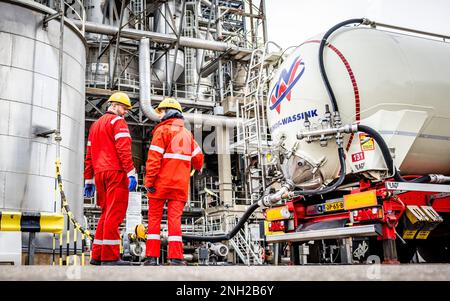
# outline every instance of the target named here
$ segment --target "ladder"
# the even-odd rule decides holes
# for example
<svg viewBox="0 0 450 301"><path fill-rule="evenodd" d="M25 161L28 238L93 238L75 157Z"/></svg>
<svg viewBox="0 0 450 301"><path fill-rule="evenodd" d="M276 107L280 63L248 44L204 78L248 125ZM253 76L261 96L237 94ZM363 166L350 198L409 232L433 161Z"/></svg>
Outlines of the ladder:
<svg viewBox="0 0 450 301"><path fill-rule="evenodd" d="M266 156L270 149L270 137L266 117L265 100L267 95L269 76L268 76L266 59L269 49L269 45L273 44L280 50L282 48L275 43L269 41L261 48L256 49L252 52L244 90L244 97L242 105L239 101L237 110L238 118L242 118L242 122L238 129L238 134L236 148L242 150L244 154L244 158L247 183L246 195L253 203L259 199L266 188Z"/></svg>
<svg viewBox="0 0 450 301"><path fill-rule="evenodd" d="M195 49L187 47L189 48L185 48L185 88L186 92L190 91L193 95L187 95L187 97L194 98L194 86L196 85L195 76L194 72L196 67L195 64ZM194 16L190 10L186 10L185 17L184 36L189 37L194 37Z"/></svg>
<svg viewBox="0 0 450 301"><path fill-rule="evenodd" d="M135 29L140 29L140 30L144 29L144 23L145 19L144 14L145 14L144 9L144 0L131 0L131 3L132 11L136 17L137 15L138 17L136 19Z"/></svg>

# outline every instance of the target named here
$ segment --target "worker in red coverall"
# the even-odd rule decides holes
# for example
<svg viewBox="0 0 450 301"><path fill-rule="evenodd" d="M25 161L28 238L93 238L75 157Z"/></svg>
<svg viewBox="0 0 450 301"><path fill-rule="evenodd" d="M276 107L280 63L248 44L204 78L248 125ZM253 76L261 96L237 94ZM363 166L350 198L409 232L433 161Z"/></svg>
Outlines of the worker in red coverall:
<svg viewBox="0 0 450 301"><path fill-rule="evenodd" d="M168 233L168 258L171 265L184 265L181 223L182 212L188 197L191 168L201 171L203 165L204 157L201 150L190 131L185 128L180 104L174 98L167 98L159 104L156 111L161 117L161 123L152 131L153 137L149 150L146 165L146 172L144 184L148 192L149 209L148 214L148 225L146 249L146 259L143 265L157 265L160 254L160 226L165 202L167 201Z"/></svg>
<svg viewBox="0 0 450 301"><path fill-rule="evenodd" d="M132 158L131 146L132 142L127 123L123 117L131 108L131 102L126 93L116 92L108 99L109 105L106 113L91 125L88 139L86 155L84 176L85 180L85 197L93 197L97 189L97 203L101 210L101 216L98 223L92 247L91 264L96 265L130 265L127 262L120 260L120 238L119 227L125 216L128 204L129 191L135 190L137 185L137 177Z"/></svg>

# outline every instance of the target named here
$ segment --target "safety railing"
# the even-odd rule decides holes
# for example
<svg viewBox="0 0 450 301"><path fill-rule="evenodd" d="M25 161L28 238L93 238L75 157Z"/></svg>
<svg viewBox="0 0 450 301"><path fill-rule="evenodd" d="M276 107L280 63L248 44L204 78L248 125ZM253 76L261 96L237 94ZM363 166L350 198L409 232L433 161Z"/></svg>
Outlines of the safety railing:
<svg viewBox="0 0 450 301"><path fill-rule="evenodd" d="M86 12L83 0L75 0L74 2L70 3L66 1L64 1L65 7L70 11L80 20L82 24L81 31L84 36L85 32ZM74 5L77 4L77 6Z"/></svg>
<svg viewBox="0 0 450 301"><path fill-rule="evenodd" d="M137 75L126 74L118 78L117 77L117 82L118 90L129 91L135 93L139 92L139 80ZM85 83L87 87L93 87L105 89L109 89L109 75L101 75L97 74L94 78L94 72L87 72Z"/></svg>

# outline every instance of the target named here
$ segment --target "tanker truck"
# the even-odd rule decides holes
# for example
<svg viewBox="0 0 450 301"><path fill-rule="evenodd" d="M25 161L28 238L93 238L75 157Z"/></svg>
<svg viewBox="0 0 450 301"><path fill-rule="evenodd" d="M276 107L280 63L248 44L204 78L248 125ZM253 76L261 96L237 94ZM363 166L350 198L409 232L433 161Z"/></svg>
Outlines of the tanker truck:
<svg viewBox="0 0 450 301"><path fill-rule="evenodd" d="M450 43L445 41L446 37L377 23L364 19L352 19L336 25L323 35L306 41L299 46L284 60L270 83L266 105L268 124L273 142L272 147L279 168L283 174L282 184L275 193L268 194L258 203L265 208L265 233L267 243L287 246L293 263L303 263L308 259L319 263L330 262L350 263L363 262L372 254L385 263L420 261L447 263L450 259L450 184L450 129Z"/></svg>
<svg viewBox="0 0 450 301"><path fill-rule="evenodd" d="M302 43L284 59L270 82L266 102L267 119L272 140L270 157L275 158L277 168L282 174L282 179L267 189L259 200L253 203L230 232L220 236L199 236L183 235L184 241L205 241L216 242L232 239L256 209L263 209L265 218L264 225L265 241L276 265L282 254L289 255L291 264L318 263L364 263L368 261L389 263L410 262L450 262L450 125L450 42L450 37L373 22L367 19L351 19L338 24L323 34Z"/></svg>

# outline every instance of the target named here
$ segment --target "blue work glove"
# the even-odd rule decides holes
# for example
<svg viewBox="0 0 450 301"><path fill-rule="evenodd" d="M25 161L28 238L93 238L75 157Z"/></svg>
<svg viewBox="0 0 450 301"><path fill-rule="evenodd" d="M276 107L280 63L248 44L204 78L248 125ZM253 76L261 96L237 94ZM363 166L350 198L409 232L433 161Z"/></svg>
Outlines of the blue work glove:
<svg viewBox="0 0 450 301"><path fill-rule="evenodd" d="M96 191L95 184L87 183L89 184L85 184L84 191L84 197L86 198L90 198L94 197L95 189Z"/></svg>
<svg viewBox="0 0 450 301"><path fill-rule="evenodd" d="M146 186L146 188L147 192L152 193L153 193L157 190L153 187L151 187L147 188Z"/></svg>
<svg viewBox="0 0 450 301"><path fill-rule="evenodd" d="M137 186L137 181L136 176L132 175L134 176L129 176L128 178L129 180L129 184L128 189L131 193L131 191L135 191Z"/></svg>

